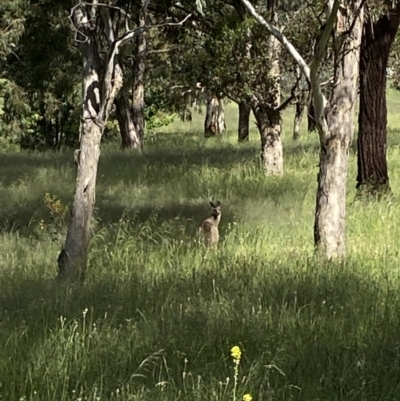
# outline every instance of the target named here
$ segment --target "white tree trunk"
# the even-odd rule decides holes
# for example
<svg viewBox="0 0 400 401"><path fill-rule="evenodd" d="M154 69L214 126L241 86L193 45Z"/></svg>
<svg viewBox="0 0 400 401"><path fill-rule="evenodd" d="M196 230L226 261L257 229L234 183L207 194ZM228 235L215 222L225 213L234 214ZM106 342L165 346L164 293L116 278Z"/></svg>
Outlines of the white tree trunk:
<svg viewBox="0 0 400 401"><path fill-rule="evenodd" d="M354 117L358 86L359 60L362 31L363 12L358 13L359 1L355 1L352 6L339 10L338 15L336 33L346 35L342 45L335 55L336 59L335 83L330 101L326 111L326 120L317 119L317 128L319 132L321 145L315 220L314 231L315 244L323 255L330 259L344 257L346 250L345 231L346 219L346 186L349 149L353 135ZM346 33L353 24L351 34Z"/></svg>
<svg viewBox="0 0 400 401"><path fill-rule="evenodd" d="M302 72L310 83L315 107L315 123L320 136L320 160L314 230L315 245L326 258L342 258L345 254L346 185L349 147L352 139L355 107L357 92L357 83L359 72L359 60L362 34L363 10L364 0L355 0L345 4L338 0L329 0L327 10L327 22L318 42L315 47L315 54L309 66L291 42L284 36L280 30L265 20L255 9L249 0L241 0L249 11L271 34L275 36L296 61ZM334 84L329 104L322 91L319 76L319 69L334 25L336 42L334 49Z"/></svg>
<svg viewBox="0 0 400 401"><path fill-rule="evenodd" d="M217 96L213 95L207 99L206 112L205 125L204 127L205 137L209 137L218 135L223 134L226 130L225 117L224 113L223 100Z"/></svg>
<svg viewBox="0 0 400 401"><path fill-rule="evenodd" d="M90 225L95 202L95 192L98 162L100 154L100 143L104 128L101 122L97 120L100 112L100 92L99 69L96 45L93 37L89 36L85 42L80 43L83 61L83 76L82 80L83 102L82 119L80 137L80 148L77 160L77 176L70 223L68 228L65 246L58 259L60 276L68 277L74 280L83 275L87 258L87 253L90 236ZM81 27L83 35L89 31L85 13L81 13L81 9L76 9L75 16L76 24Z"/></svg>
<svg viewBox="0 0 400 401"><path fill-rule="evenodd" d="M90 226L95 203L96 183L101 139L111 106L114 101L115 97L122 85L122 72L118 65L113 62L118 49L110 56L102 82L99 77L100 68L95 35L95 30L96 19L93 15L93 9L86 5L82 4L75 7L73 13L74 24L77 30L79 47L81 51L83 63L82 82L83 106L82 113L82 121L80 131L80 148L76 155L77 169L77 175L70 222L68 228L65 245L58 258L59 276L73 280L84 279L87 261L88 248L90 237Z"/></svg>

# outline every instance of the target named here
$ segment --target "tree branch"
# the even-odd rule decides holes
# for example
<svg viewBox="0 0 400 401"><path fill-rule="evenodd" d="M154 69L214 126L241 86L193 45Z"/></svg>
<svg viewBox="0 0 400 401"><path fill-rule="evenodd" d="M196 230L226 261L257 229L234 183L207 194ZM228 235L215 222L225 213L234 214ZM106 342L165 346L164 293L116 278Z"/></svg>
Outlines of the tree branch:
<svg viewBox="0 0 400 401"><path fill-rule="evenodd" d="M164 49L155 49L147 51L147 53L148 55L155 54L167 53L173 51L177 49L175 48L168 48Z"/></svg>
<svg viewBox="0 0 400 401"><path fill-rule="evenodd" d="M323 117L325 112L327 101L322 92L319 80L319 68L328 43L331 32L335 23L340 4L340 0L334 0L333 4L329 3L330 13L326 25L320 38L316 46L314 55L310 67L310 83L314 101L315 119L317 123L323 128L321 132L326 132L327 128L326 122Z"/></svg>
<svg viewBox="0 0 400 401"><path fill-rule="evenodd" d="M122 75L118 77L113 73L117 64L116 61L116 55L118 54L119 48L122 44L151 29L167 26L181 26L186 20L190 18L191 14L188 14L182 21L175 23L165 23L148 26L143 26L127 32L118 38L113 40L110 48L106 66L103 84L103 91L104 95L103 97L99 115L102 120L108 113L110 105L112 104L115 96L122 85ZM110 43L110 39L115 37L114 36L112 25L107 28L107 24L111 24L105 17L106 33L108 30L110 35L108 38ZM115 79L114 85L111 84L114 77L119 79Z"/></svg>
<svg viewBox="0 0 400 401"><path fill-rule="evenodd" d="M296 90L299 83L301 79L301 74L298 74L296 81L294 85L291 90L291 94L276 110L280 112L286 109L294 98L296 97Z"/></svg>
<svg viewBox="0 0 400 401"><path fill-rule="evenodd" d="M249 0L241 0L242 2L257 21L267 29L270 34L274 35L282 45L296 61L307 80L310 84L314 101L316 119L322 141L327 132L327 123L324 117L327 101L322 92L319 80L319 67L326 48L328 43L329 37L336 19L340 3L340 0L329 0L327 13L329 12L328 20L323 32L316 46L314 55L312 59L309 67L297 50L281 31L271 24L266 21L255 9Z"/></svg>
<svg viewBox="0 0 400 401"><path fill-rule="evenodd" d="M274 26L268 22L256 11L254 7L249 0L241 0L252 16L262 25L275 37L295 60L301 69L304 75L309 82L310 80L310 68L302 57L297 50L282 32Z"/></svg>

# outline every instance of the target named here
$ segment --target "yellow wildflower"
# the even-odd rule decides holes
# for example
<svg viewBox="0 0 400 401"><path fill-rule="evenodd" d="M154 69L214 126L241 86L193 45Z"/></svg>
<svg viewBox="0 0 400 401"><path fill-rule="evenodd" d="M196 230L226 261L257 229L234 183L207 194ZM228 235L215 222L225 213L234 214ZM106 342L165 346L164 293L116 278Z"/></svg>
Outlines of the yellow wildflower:
<svg viewBox="0 0 400 401"><path fill-rule="evenodd" d="M252 401L252 396L249 394L245 394L243 397L243 401Z"/></svg>
<svg viewBox="0 0 400 401"><path fill-rule="evenodd" d="M231 352L231 356L232 356L234 360L240 360L241 356L241 350L239 346L234 346L233 348L232 346Z"/></svg>

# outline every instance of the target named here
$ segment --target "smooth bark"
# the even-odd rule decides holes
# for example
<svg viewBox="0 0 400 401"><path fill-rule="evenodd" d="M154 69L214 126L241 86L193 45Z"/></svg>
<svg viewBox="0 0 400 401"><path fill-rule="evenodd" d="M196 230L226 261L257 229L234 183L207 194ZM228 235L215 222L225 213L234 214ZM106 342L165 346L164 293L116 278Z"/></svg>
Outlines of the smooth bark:
<svg viewBox="0 0 400 401"><path fill-rule="evenodd" d="M95 203L95 192L98 162L100 154L100 143L104 127L101 122L97 121L100 111L100 94L99 65L96 46L87 11L83 6L75 9L74 15L75 23L82 35L85 35L86 40L79 41L79 47L82 53L83 65L82 79L83 105L80 138L80 146L77 169L77 174L70 223L68 228L65 246L58 260L60 276L68 277L74 280L83 275L85 270L90 234L90 225Z"/></svg>
<svg viewBox="0 0 400 401"><path fill-rule="evenodd" d="M314 115L317 129L320 137L320 158L314 230L314 240L317 249L327 258L340 258L345 255L346 185L349 146L352 138L353 130L354 111L357 93L358 68L363 18L363 7L366 0L357 0L344 4L339 0L330 0L326 5L325 10L327 17L327 21L316 45L314 55L309 65L293 45L278 28L265 20L255 9L249 0L241 0L249 11L270 33L276 37L284 48L292 55L311 87L315 111ZM334 82L329 103L322 90L320 79L320 68L333 27L335 32L334 55Z"/></svg>
<svg viewBox="0 0 400 401"><path fill-rule="evenodd" d="M400 3L395 7L390 9L389 15L383 15L376 21L367 20L364 25L361 47L360 68L360 102L358 124L358 138L357 143L358 151L357 158L358 170L356 187L360 192L374 195L390 191L386 154L387 144L387 120L386 87L387 80L386 71L391 47L399 27L400 19Z"/></svg>
<svg viewBox="0 0 400 401"><path fill-rule="evenodd" d="M83 4L79 4L73 8L73 19L77 32L78 46L81 52L83 64L82 73L82 93L83 97L82 110L82 117L80 131L80 149L76 151L75 158L77 165L77 174L70 222L68 228L65 245L58 259L59 277L73 280L84 279L87 262L88 249L90 238L90 226L95 203L96 182L101 139L111 106L122 85L122 72L116 61L119 46L123 41L113 42L112 51L107 62L103 78L100 81L100 63L96 42L96 19L93 14L97 10ZM110 28L109 14L103 16L104 22ZM112 31L108 29L108 35L112 35Z"/></svg>
<svg viewBox="0 0 400 401"><path fill-rule="evenodd" d="M222 134L226 131L225 116L224 114L223 99L217 96L213 95L208 97L206 105L206 115L204 127L204 131L205 137L210 137Z"/></svg>
<svg viewBox="0 0 400 401"><path fill-rule="evenodd" d="M251 108L249 104L246 100L242 100L238 105L239 110L238 131L238 141L241 142L249 141L249 132L250 118Z"/></svg>

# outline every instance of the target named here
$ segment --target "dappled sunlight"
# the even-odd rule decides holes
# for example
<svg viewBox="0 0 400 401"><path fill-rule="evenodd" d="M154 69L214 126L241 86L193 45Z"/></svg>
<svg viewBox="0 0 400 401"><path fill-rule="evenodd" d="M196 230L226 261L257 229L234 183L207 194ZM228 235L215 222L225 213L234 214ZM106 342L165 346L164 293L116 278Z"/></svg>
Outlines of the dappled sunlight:
<svg viewBox="0 0 400 401"><path fill-rule="evenodd" d="M329 389L337 385L336 376L345 385L354 386L363 374L389 388L398 385L397 371L386 369L392 363L393 339L398 334L400 299L398 295L400 259L398 249L400 207L396 196L400 189L400 147L391 145L388 154L391 184L395 196L376 202L355 201L356 156L351 152L348 181L347 234L348 258L340 263L329 263L314 256L313 231L318 164L318 137L307 133L297 142L291 140L291 110L287 110L284 121L284 176L266 178L260 168L258 136L253 130L249 144L237 144L234 130L222 138L203 140L200 122L189 136L181 132L158 133L156 141L147 143L142 155L120 150L115 144L105 145L101 157L87 276L84 287L64 287L54 280L66 224L61 215L72 199L75 169L71 153L7 154L0 159L1 232L0 251L0 323L2 331L0 342L5 358L25 370L10 370L8 364L0 363L1 385L10 392L15 382L20 382L24 392L61 394L61 388L68 388L64 400L71 400L80 390L87 399L94 399L100 387L106 399L124 399L122 394L140 394L143 399L175 399L183 388L217 394L227 377L232 381L231 348L241 346L240 383L243 394L264 388L266 376L291 399L298 399L299 389L306 399L326 399ZM210 199L222 201L222 216L219 228L220 241L217 249L208 249L198 242L197 229L202 219L208 215ZM44 200L47 193L60 207L58 224ZM400 131L390 130L391 144L400 143ZM230 104L228 126L234 126L236 115ZM60 380L71 380L75 386L60 387Z"/></svg>

